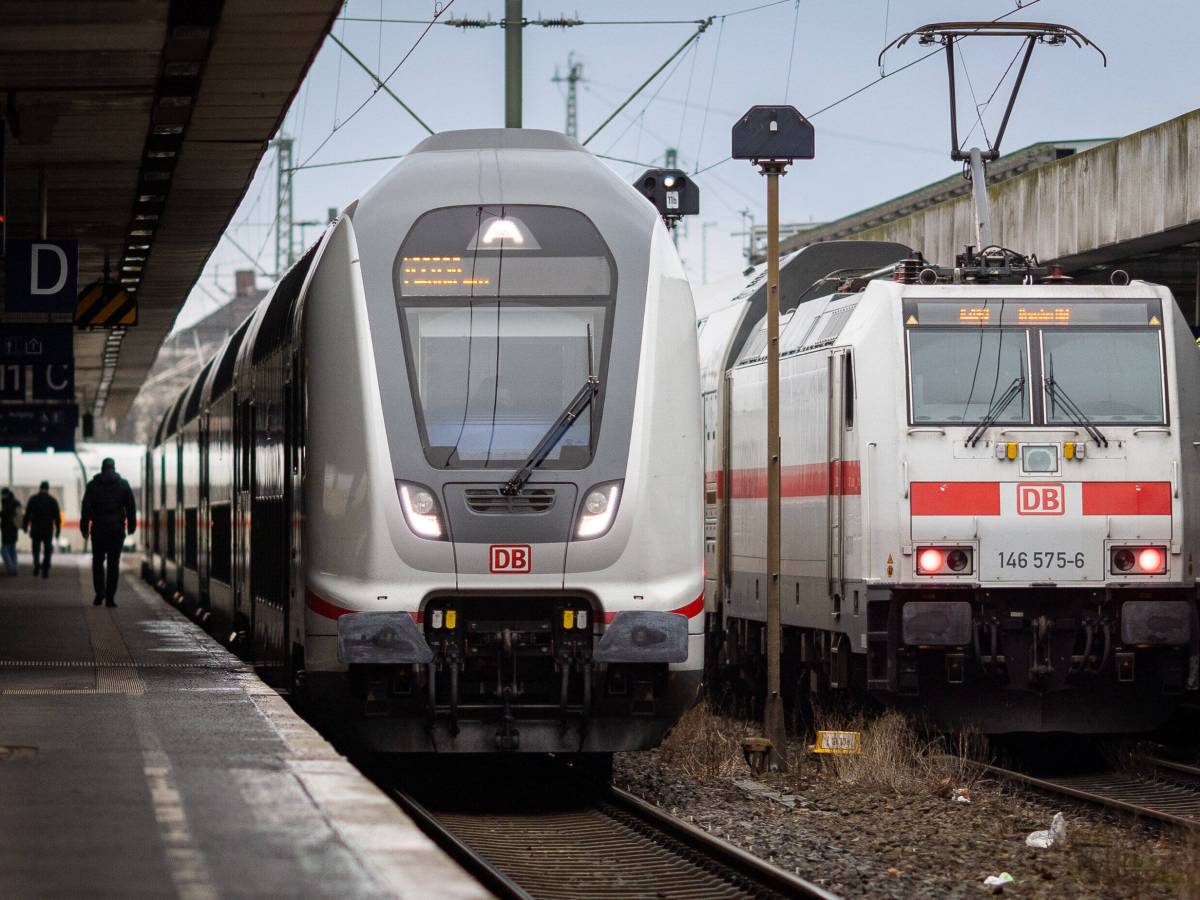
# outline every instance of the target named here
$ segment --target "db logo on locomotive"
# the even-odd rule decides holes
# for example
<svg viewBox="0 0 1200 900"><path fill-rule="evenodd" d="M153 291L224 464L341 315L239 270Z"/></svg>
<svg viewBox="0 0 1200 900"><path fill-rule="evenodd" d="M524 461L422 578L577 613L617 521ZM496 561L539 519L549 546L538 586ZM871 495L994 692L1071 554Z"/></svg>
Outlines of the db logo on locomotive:
<svg viewBox="0 0 1200 900"><path fill-rule="evenodd" d="M1019 515L1054 516L1062 516L1065 512L1065 490L1062 484L1025 484L1017 486L1017 511Z"/></svg>
<svg viewBox="0 0 1200 900"><path fill-rule="evenodd" d="M490 546L489 572L494 573L526 574L531 572L531 546L527 544L499 544Z"/></svg>

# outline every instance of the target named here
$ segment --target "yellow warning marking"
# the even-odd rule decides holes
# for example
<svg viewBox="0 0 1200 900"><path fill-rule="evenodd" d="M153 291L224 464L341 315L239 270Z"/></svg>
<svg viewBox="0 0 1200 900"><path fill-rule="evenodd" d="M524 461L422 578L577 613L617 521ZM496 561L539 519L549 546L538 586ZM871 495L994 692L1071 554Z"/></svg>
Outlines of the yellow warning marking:
<svg viewBox="0 0 1200 900"><path fill-rule="evenodd" d="M1149 322L1150 325L1160 325L1161 323L1159 319L1156 315L1152 315Z"/></svg>
<svg viewBox="0 0 1200 900"><path fill-rule="evenodd" d="M916 315L910 315L907 319L905 325L915 325L919 324Z"/></svg>
<svg viewBox="0 0 1200 900"><path fill-rule="evenodd" d="M815 744L809 750L814 753L823 754L852 755L861 753L861 736L859 732L845 731L817 731Z"/></svg>
<svg viewBox="0 0 1200 900"><path fill-rule="evenodd" d="M894 563L893 556L893 555L889 553L887 557L886 562L887 565L891 565Z"/></svg>
<svg viewBox="0 0 1200 900"><path fill-rule="evenodd" d="M105 322L127 302L128 297L122 290L93 318L101 322Z"/></svg>

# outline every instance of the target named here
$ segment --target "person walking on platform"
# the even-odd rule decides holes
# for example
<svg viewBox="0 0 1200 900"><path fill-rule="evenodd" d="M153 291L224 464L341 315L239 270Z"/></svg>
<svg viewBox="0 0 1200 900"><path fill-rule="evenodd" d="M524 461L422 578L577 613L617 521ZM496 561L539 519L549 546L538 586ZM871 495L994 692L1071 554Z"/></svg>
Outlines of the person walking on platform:
<svg viewBox="0 0 1200 900"><path fill-rule="evenodd" d="M4 487L0 492L0 557L3 561L6 575L14 576L18 574L16 544L18 536L21 506L10 489Z"/></svg>
<svg viewBox="0 0 1200 900"><path fill-rule="evenodd" d="M110 607L116 607L115 594L118 582L120 557L126 535L133 535L136 530L136 509L134 496L129 484L115 471L115 462L111 457L102 461L101 470L87 486L82 503L80 527L85 540L90 536L92 542L94 605L99 605L103 602Z"/></svg>
<svg viewBox="0 0 1200 900"><path fill-rule="evenodd" d="M28 500L24 517L24 527L31 537L34 568L33 573L36 577L40 572L43 578L47 579L55 540L59 538L61 531L61 514L58 502L49 491L49 482L43 481L40 485L40 490Z"/></svg>

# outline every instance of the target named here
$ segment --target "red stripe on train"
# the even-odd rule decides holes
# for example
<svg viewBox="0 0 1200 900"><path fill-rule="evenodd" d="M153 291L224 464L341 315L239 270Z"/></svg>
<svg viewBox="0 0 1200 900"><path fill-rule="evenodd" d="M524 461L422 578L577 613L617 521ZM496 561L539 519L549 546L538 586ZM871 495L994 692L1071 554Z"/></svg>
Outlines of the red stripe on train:
<svg viewBox="0 0 1200 900"><path fill-rule="evenodd" d="M1130 515L1171 515L1172 507L1171 489L1169 482L1094 482L1082 484L1082 501L1083 515L1125 516Z"/></svg>
<svg viewBox="0 0 1200 900"><path fill-rule="evenodd" d="M676 609L668 611L672 613L682 615L686 618L692 618L704 611L704 594L702 593L692 601ZM615 618L617 614L616 612L606 612L604 615L604 620L606 624L611 624Z"/></svg>
<svg viewBox="0 0 1200 900"><path fill-rule="evenodd" d="M913 516L997 516L1001 514L1000 501L1001 482L914 482L911 486L911 508ZM1168 482L1085 482L1081 484L1083 516L1114 516L1171 515L1171 488Z"/></svg>
<svg viewBox="0 0 1200 900"><path fill-rule="evenodd" d="M356 611L339 607L325 600L309 590L306 594L306 604L312 611L324 617L336 620L342 616ZM418 624L423 624L423 613L419 611L409 611L408 615Z"/></svg>
<svg viewBox="0 0 1200 900"><path fill-rule="evenodd" d="M800 465L784 466L781 473L781 497L792 498L859 495L861 491L861 473L859 460L845 460ZM767 468L758 468L733 470L730 475L730 496L734 499L765 499L767 495ZM725 481L722 473L708 473L709 480L715 475L718 495L725 496Z"/></svg>
<svg viewBox="0 0 1200 900"><path fill-rule="evenodd" d="M305 596L307 607L317 614L327 618L335 620L346 614L351 613L352 610L342 608L331 603L318 596L309 589Z"/></svg>
<svg viewBox="0 0 1200 900"><path fill-rule="evenodd" d="M911 484L910 497L911 512L913 516L1000 516L1000 485L996 482L915 482Z"/></svg>

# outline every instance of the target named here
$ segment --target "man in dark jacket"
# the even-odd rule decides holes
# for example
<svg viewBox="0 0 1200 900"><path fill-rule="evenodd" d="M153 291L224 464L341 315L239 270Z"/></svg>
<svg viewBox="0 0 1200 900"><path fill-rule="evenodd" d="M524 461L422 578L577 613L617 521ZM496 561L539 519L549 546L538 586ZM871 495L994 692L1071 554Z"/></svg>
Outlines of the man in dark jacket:
<svg viewBox="0 0 1200 900"><path fill-rule="evenodd" d="M115 470L115 461L106 457L102 462L101 470L87 486L82 503L80 527L85 540L90 536L92 541L94 604L99 605L104 601L108 607L115 607L115 593L118 581L120 556L126 534L131 535L136 532L136 509L133 493L129 485Z"/></svg>
<svg viewBox="0 0 1200 900"><path fill-rule="evenodd" d="M36 576L40 572L43 578L47 579L53 550L53 542L58 539L61 532L61 514L58 502L49 492L49 482L43 481L40 485L40 490L27 501L24 519L24 527L31 537L34 568L32 573Z"/></svg>

